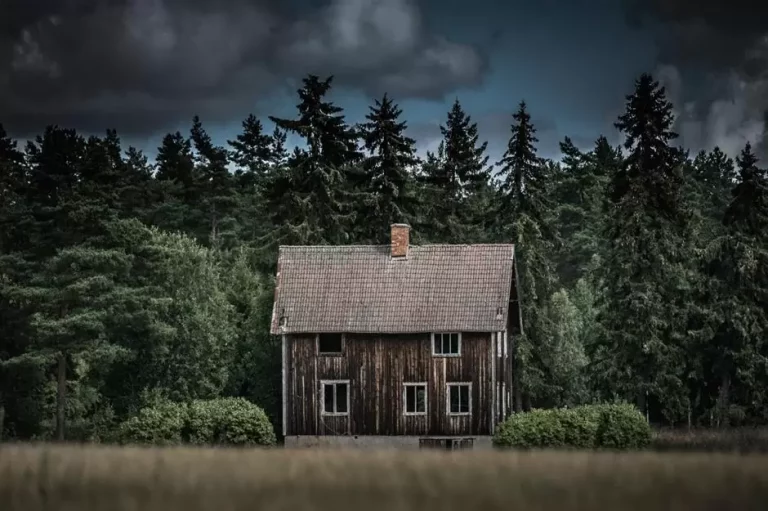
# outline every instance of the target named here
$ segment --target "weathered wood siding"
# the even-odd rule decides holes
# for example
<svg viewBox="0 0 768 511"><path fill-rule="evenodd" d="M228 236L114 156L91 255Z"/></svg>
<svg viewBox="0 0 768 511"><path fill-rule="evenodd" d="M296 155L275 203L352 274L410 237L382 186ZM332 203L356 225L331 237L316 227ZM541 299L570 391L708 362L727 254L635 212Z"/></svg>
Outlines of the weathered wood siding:
<svg viewBox="0 0 768 511"><path fill-rule="evenodd" d="M463 333L460 357L433 357L430 334L384 335L345 334L342 356L316 355L316 339L314 335L287 335L286 361L287 373L286 392L287 435L488 435L492 427L494 376L492 372L492 333ZM350 413L343 417L321 415L321 380L349 380ZM447 386L449 382L471 383L471 416L450 416L447 412ZM404 386L405 382L427 382L427 416L404 415Z"/></svg>

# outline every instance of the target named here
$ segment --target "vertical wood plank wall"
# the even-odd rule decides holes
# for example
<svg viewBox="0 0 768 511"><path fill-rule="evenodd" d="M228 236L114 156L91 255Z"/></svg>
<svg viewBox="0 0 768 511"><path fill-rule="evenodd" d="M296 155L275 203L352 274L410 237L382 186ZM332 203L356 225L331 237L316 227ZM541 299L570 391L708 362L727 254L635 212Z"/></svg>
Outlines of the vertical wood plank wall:
<svg viewBox="0 0 768 511"><path fill-rule="evenodd" d="M284 408L285 406L286 435L490 435L494 426L510 409L510 367L505 333L466 333L462 334L461 355L457 357L436 357L432 355L430 334L385 335L345 334L342 356L317 356L314 334L287 335L284 356L286 374ZM349 380L350 408L348 416L321 416L321 380ZM448 416L447 385L450 381L472 383L471 416ZM404 382L427 382L427 414L423 416L404 415Z"/></svg>

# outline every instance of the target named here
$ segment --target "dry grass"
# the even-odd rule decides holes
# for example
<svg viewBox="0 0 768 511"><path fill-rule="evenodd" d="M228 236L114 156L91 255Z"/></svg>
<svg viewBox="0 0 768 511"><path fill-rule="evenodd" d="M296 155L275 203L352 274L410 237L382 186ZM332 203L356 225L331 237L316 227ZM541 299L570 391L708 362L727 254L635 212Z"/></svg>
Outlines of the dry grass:
<svg viewBox="0 0 768 511"><path fill-rule="evenodd" d="M751 453L768 453L768 428L734 428L721 430L711 429L677 430L660 430L655 433L652 448L658 451L701 452L728 452Z"/></svg>
<svg viewBox="0 0 768 511"><path fill-rule="evenodd" d="M0 447L0 509L7 511L119 511L276 510L395 511L438 509L442 511L545 510L726 510L764 509L768 498L768 456L579 453L443 452L372 451L161 449L32 446Z"/></svg>

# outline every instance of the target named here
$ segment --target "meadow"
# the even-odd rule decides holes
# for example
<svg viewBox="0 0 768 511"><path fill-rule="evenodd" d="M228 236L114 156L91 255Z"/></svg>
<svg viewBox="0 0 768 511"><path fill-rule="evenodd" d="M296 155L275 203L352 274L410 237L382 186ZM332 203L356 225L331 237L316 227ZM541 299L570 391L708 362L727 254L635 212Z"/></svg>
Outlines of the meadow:
<svg viewBox="0 0 768 511"><path fill-rule="evenodd" d="M577 452L516 452L342 451L266 449L143 448L6 444L0 448L0 508L7 511L140 511L331 510L402 511L438 509L442 511L495 510L673 510L763 510L768 499L768 455Z"/></svg>

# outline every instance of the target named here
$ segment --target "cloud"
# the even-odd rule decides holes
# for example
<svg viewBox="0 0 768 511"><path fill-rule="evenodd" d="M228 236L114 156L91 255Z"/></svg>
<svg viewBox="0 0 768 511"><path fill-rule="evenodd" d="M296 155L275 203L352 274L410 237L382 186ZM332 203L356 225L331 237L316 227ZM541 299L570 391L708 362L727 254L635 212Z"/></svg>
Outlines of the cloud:
<svg viewBox="0 0 768 511"><path fill-rule="evenodd" d="M254 109L256 103L284 91L294 92L297 79L310 72L336 75L335 84L376 96L386 91L401 98L439 98L456 88L479 85L487 69L487 59L475 48L454 42L427 31L417 0L329 0L320 6L299 4L299 0L278 3L266 0L57 0L6 0L0 27L0 121L21 137L51 122L99 132L111 126L128 135L147 135L185 121L195 112L210 122L223 122Z"/></svg>
<svg viewBox="0 0 768 511"><path fill-rule="evenodd" d="M678 131L683 145L694 150L707 149L717 145L734 156L748 141L757 146L763 156L768 156L768 140L765 128L765 116L768 111L768 4L751 0L732 0L726 3L719 0L625 0L630 18L633 22L653 31L658 49L658 67L655 74L666 87L676 107Z"/></svg>

